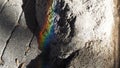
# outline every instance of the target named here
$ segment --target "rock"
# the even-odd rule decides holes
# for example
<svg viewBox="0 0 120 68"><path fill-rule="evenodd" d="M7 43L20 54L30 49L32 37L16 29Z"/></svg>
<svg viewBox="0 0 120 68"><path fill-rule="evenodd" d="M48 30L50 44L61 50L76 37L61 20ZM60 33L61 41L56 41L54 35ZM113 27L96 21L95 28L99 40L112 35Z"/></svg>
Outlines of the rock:
<svg viewBox="0 0 120 68"><path fill-rule="evenodd" d="M114 43L113 39L114 40L117 40L113 38L113 30L115 25L113 13L114 11L113 7L114 5L113 0L37 0L36 3L36 15L38 23L40 28L39 33L39 39L40 49L42 49L44 56L46 60L42 59L45 63L40 65L47 66L49 66L49 68L72 68L70 67L79 68L113 68L115 59L114 58L115 49L114 47L118 45Z"/></svg>

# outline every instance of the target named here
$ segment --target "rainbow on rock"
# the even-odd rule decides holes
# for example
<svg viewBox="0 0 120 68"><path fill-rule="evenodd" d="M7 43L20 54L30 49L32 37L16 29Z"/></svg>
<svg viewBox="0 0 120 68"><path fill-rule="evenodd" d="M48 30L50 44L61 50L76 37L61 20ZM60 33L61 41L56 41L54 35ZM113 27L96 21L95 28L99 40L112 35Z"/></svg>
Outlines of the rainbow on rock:
<svg viewBox="0 0 120 68"><path fill-rule="evenodd" d="M44 26L43 24L42 28L39 33L39 42L38 40L39 44L39 48L42 50L44 50L48 45L52 37L53 39L54 35L54 19L53 21L54 15L54 10L53 12L54 8L52 5L53 5L53 0L49 0L47 7L47 12L45 17L46 17L44 22Z"/></svg>
<svg viewBox="0 0 120 68"><path fill-rule="evenodd" d="M40 27L42 27L39 33L39 40L38 38L39 49L43 51L43 52L47 50L47 48L49 45L50 40L53 38L54 38L54 22L55 24L54 19L55 15L54 10L54 5L53 0L48 0L47 5L47 11L44 22L43 21L43 26ZM45 59L46 55L42 55L42 57L40 61L40 68L49 68L48 65L48 64L45 63L49 61L46 61L46 57ZM44 12L44 11L43 10L43 12ZM46 53L45 52L45 54L46 54ZM47 58L48 58L48 57L47 56Z"/></svg>

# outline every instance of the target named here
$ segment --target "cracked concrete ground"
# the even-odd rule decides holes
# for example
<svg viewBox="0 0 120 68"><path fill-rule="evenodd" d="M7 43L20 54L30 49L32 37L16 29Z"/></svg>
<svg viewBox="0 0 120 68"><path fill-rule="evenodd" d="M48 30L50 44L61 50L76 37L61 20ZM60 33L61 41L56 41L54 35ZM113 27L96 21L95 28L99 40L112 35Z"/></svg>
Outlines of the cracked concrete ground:
<svg viewBox="0 0 120 68"><path fill-rule="evenodd" d="M40 51L38 49L38 45L36 36L37 26L38 25L35 18L35 0L0 0L0 68L38 68L39 66L39 57ZM93 58L89 56L93 56L93 53L90 54L85 51L90 50L86 48L78 52L81 54L85 55L85 56L88 55L88 57L84 58L84 56L81 56L83 58L79 58L79 56L77 56L74 60L70 62L70 68L78 68L82 66L79 66L81 63L81 62L77 61L79 60L83 61L87 59L88 61ZM115 59L115 64L113 68L118 68L117 65L119 65L119 60L117 59ZM119 15L115 18L117 19L116 21L118 22ZM92 41L90 41L86 44L92 44ZM118 48L116 45L116 50L114 51L118 51L119 46ZM118 54L116 53L114 57L117 58ZM88 63L86 62L83 63L82 61L82 65L83 64ZM117 7L118 10L120 7L118 6ZM115 30L117 28L117 24L116 26ZM30 65L33 64L33 67ZM95 60L94 63L96 63ZM85 65L83 65L84 68ZM38 63L33 63L36 62ZM90 66L92 65L87 65ZM87 68L89 68L88 66ZM115 35L116 37L116 34Z"/></svg>
<svg viewBox="0 0 120 68"><path fill-rule="evenodd" d="M30 0L27 0L26 2L23 0L0 0L0 68L25 68L28 63L37 56L39 52L38 53L38 49L37 46L38 48L37 40L33 32L35 32L35 30L30 31L30 26L32 29L31 25L32 26L36 27L35 26L34 24L28 24L31 22L27 23L25 13L23 10L25 9L29 10L25 12L28 12L32 7L33 6L29 6ZM30 16L32 17L28 17L32 19L30 21L33 23L35 23L34 18L34 16ZM34 27L33 29L35 29Z"/></svg>

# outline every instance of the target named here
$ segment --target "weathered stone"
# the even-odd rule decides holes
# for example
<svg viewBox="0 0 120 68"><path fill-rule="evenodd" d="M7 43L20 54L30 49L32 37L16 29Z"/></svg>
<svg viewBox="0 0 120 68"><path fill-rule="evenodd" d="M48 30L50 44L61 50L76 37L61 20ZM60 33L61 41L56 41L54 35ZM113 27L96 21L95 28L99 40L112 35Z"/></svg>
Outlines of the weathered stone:
<svg viewBox="0 0 120 68"><path fill-rule="evenodd" d="M114 56L115 50L115 46L117 46L116 41L112 41L117 39L113 37L113 30L115 26L116 23L114 21L114 10L113 8L114 4L113 0L55 0L51 1L47 0L37 0L36 5L37 18L40 29L41 32L46 23L50 25L52 23L54 27L53 26L54 34L54 38L51 38L48 45L46 45L50 47L50 51L48 51L47 56L49 56L49 61L47 61L48 65L51 68L69 68L69 66L73 66L75 68L114 68L114 60L115 62ZM43 34L44 38L45 37L47 36ZM47 28L46 31L43 31L47 33ZM55 22L50 22L53 20ZM50 19L49 16L49 15L51 15ZM48 22L46 21L47 19L48 21ZM78 54L77 55L77 56L74 55ZM50 9L49 7L50 5Z"/></svg>

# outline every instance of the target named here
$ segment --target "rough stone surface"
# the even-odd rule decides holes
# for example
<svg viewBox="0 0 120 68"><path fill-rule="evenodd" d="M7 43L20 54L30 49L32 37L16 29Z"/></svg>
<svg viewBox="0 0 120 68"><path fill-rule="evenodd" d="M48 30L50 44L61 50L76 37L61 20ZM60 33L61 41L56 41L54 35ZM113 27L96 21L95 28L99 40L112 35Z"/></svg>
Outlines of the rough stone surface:
<svg viewBox="0 0 120 68"><path fill-rule="evenodd" d="M48 46L51 48L48 55L49 57L48 66L49 64L50 68L85 68L114 68L114 64L115 60L114 61L115 46L117 46L116 41L114 43L115 38L113 38L113 30L115 26L116 23L114 21L114 7L113 9L114 4L113 0L53 0L52 5L49 5L53 7L53 8L52 12L47 11L48 7L47 5L48 5L49 0L37 0L36 5L37 18L39 25L39 27L43 27L44 24L46 20L46 14L49 14L54 13L54 14L53 18L50 18L50 20L54 20L54 31L55 37L54 39L50 39L52 40Z"/></svg>
<svg viewBox="0 0 120 68"><path fill-rule="evenodd" d="M116 12L120 9L119 3L120 1L114 0L53 0L53 4L56 6L54 10L55 14L51 20L55 20L56 21L54 29L55 31L55 38L51 39L50 48L52 50L46 50L46 52L48 52L46 56L47 58L45 59L50 59L49 61L47 60L49 67L50 68L120 68L116 66L119 65L119 61L117 56L119 56L118 52L116 51L119 51L119 46L115 46L117 45L116 38L118 38L117 31L119 19L120 13L112 13L114 12L113 6L116 10ZM39 23L39 28L42 29L41 27L44 23L44 21L46 13L47 3L51 0L0 0L0 68L40 68L42 65L41 66L40 62L45 60L41 58L41 55L45 52L38 50L38 43L37 41L38 37L37 33L40 31L37 31L38 25ZM118 6L114 7L113 1L115 1L118 3L114 4ZM115 20L114 22L113 16L115 16ZM36 10L35 7L35 1L36 3ZM56 19L55 16L59 16ZM120 30L119 33L120 34Z"/></svg>

